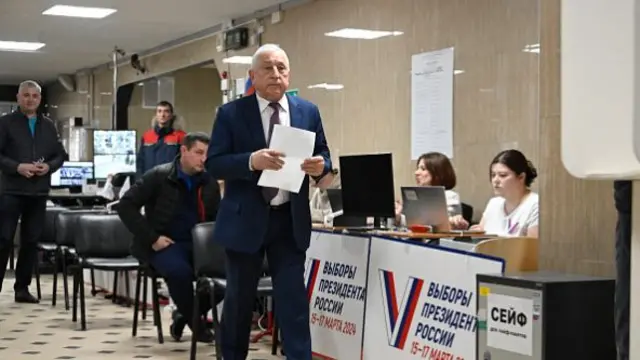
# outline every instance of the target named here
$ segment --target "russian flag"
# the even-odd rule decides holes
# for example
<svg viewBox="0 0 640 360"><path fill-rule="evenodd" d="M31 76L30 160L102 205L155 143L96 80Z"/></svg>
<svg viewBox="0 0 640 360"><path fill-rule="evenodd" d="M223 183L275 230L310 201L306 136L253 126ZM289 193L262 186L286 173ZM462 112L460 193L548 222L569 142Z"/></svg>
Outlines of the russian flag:
<svg viewBox="0 0 640 360"><path fill-rule="evenodd" d="M252 82L250 76L248 76L245 85L245 89L244 96L249 96L255 93L255 87L254 87Z"/></svg>

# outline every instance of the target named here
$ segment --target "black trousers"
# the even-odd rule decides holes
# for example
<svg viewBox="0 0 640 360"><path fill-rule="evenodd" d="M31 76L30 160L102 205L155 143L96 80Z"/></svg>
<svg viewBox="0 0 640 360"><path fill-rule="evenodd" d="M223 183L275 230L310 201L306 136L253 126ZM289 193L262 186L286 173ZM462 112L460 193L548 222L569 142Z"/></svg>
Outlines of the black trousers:
<svg viewBox="0 0 640 360"><path fill-rule="evenodd" d="M304 278L304 271L306 252L298 248L293 233L292 213L289 207L279 210L271 210L268 227L263 248L256 253L243 253L227 249L226 268L227 286L218 340L221 344L223 359L228 360L242 360L247 359L252 318L259 278L263 270L264 259L266 254L269 270L273 280L276 320L282 332L283 344L287 359L304 360L312 360L311 337L309 323L309 305Z"/></svg>
<svg viewBox="0 0 640 360"><path fill-rule="evenodd" d="M150 263L157 272L165 279L170 295L178 309L179 313L184 317L186 321L190 324L193 318L194 306L194 293L193 282L194 278L193 259L193 243L177 242L160 251L152 253L150 259ZM205 315L210 309L210 298L208 294L202 294L199 298L199 313ZM216 298L219 302L223 300L224 295L224 291L217 289Z"/></svg>
<svg viewBox="0 0 640 360"><path fill-rule="evenodd" d="M616 276L615 299L614 313L615 319L616 344L618 355L618 360L629 360L630 288L630 280L631 261L630 257L632 220L631 216L632 200L632 183L629 181L616 181L614 184L614 196L617 213L616 236L615 246L616 258Z"/></svg>
<svg viewBox="0 0 640 360"><path fill-rule="evenodd" d="M46 208L46 196L26 196L5 194L0 197L0 291L1 291L9 257L13 247L13 242L19 220L21 225L21 236L17 263L15 273L14 291L27 290L31 282L34 269L37 264L37 258L38 252L37 245L41 238L44 225Z"/></svg>

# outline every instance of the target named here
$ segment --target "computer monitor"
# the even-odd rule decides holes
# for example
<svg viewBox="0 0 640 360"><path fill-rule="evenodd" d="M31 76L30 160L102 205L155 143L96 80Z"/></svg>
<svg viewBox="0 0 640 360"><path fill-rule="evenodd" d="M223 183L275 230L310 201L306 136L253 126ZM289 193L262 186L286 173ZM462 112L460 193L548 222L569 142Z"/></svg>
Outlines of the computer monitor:
<svg viewBox="0 0 640 360"><path fill-rule="evenodd" d="M98 179L104 179L113 174L125 172L136 172L136 146L137 134L135 130L94 130L93 136L94 142L93 148L94 152L95 176Z"/></svg>
<svg viewBox="0 0 640 360"><path fill-rule="evenodd" d="M52 187L75 187L82 186L84 182L94 178L94 166L93 162L64 162L61 168L60 168L55 172L51 174L51 180L50 182Z"/></svg>
<svg viewBox="0 0 640 360"><path fill-rule="evenodd" d="M127 155L136 153L136 148L137 134L135 130L94 130L93 135L93 143L94 141L93 149L94 155Z"/></svg>
<svg viewBox="0 0 640 360"><path fill-rule="evenodd" d="M377 221L381 218L390 218L395 216L395 201L392 158L392 153L344 156L339 157L340 169L340 176L342 191L342 202L344 214L350 216L358 216L373 217Z"/></svg>
<svg viewBox="0 0 640 360"><path fill-rule="evenodd" d="M130 154L128 155L94 155L95 171L95 177L98 179L105 179L110 175L114 175L118 173L125 173L136 172L136 154Z"/></svg>
<svg viewBox="0 0 640 360"><path fill-rule="evenodd" d="M351 216L343 214L333 218L333 227L367 227L367 217L361 216ZM339 211L343 211L342 193L342 189L326 189L329 200L332 212L335 213Z"/></svg>

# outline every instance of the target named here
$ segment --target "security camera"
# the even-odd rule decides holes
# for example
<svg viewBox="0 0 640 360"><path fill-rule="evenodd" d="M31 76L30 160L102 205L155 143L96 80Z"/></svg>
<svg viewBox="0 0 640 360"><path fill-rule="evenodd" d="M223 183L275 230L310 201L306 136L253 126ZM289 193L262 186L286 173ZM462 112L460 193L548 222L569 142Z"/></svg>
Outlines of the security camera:
<svg viewBox="0 0 640 360"><path fill-rule="evenodd" d="M133 68L138 71L138 74L143 73L141 74L145 74L147 71L146 67L142 64L139 58L139 54L134 54L132 55L131 56L130 63L132 67Z"/></svg>

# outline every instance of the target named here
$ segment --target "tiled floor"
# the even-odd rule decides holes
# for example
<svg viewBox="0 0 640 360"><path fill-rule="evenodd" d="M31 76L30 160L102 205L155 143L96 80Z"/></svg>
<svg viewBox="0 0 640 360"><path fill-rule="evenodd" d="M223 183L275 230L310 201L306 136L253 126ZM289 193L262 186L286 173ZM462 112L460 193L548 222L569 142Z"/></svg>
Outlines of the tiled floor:
<svg viewBox="0 0 640 360"><path fill-rule="evenodd" d="M43 298L39 305L15 304L13 300L13 281L11 273L7 275L0 298L0 359L12 360L31 359L79 359L83 360L106 359L178 359L183 360L188 359L190 344L190 335L186 329L182 342L174 342L169 335L170 314L166 311L162 312L165 341L163 345L157 343L156 330L152 322L151 311L148 311L147 320L139 323L138 337L132 338L131 332L133 309L113 304L101 295L92 298L88 289L87 293L88 331L79 331L79 323L71 322L71 311L65 311L61 286L58 293L58 303L56 307L51 306L52 276L42 276L42 292ZM252 344L249 359L261 359L270 360L283 358L270 355L270 338L266 337L264 343ZM215 359L215 350L212 345L200 344L198 348L198 359ZM31 290L35 296L35 280Z"/></svg>

